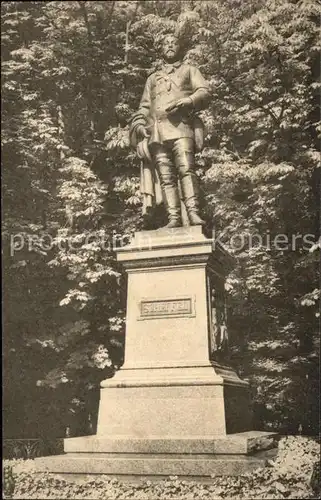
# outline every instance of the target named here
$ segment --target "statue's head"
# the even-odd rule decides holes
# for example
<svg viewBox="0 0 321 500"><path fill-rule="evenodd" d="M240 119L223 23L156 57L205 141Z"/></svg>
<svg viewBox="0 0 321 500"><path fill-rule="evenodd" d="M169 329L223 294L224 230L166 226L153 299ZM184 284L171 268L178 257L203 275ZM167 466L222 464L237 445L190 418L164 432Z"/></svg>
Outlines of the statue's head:
<svg viewBox="0 0 321 500"><path fill-rule="evenodd" d="M163 38L161 46L161 52L163 57L165 61L170 62L174 62L180 59L181 57L181 49L182 49L179 38L173 34L168 34Z"/></svg>

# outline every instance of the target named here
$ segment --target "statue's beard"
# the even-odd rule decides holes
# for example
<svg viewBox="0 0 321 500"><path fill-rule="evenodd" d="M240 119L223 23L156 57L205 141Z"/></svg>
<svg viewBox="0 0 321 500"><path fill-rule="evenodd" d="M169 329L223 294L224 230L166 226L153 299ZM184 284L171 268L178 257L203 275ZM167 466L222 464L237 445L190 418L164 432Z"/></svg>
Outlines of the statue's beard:
<svg viewBox="0 0 321 500"><path fill-rule="evenodd" d="M164 57L166 61L174 61L178 60L178 53L176 51L172 50L169 50L164 53Z"/></svg>

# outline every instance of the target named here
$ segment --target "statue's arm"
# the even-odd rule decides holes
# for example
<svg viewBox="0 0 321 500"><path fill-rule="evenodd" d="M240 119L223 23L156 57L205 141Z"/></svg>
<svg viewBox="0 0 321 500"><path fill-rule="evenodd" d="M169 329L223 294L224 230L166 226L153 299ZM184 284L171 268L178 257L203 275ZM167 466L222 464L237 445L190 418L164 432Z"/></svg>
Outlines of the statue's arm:
<svg viewBox="0 0 321 500"><path fill-rule="evenodd" d="M146 119L149 114L150 109L151 105L151 80L152 76L149 76L146 82L142 96L139 107L138 112L145 116L146 117Z"/></svg>
<svg viewBox="0 0 321 500"><path fill-rule="evenodd" d="M209 85L199 70L195 67L191 66L190 69L190 81L193 92L189 97L191 99L194 109L197 110L204 108L206 105L210 96L209 89Z"/></svg>
<svg viewBox="0 0 321 500"><path fill-rule="evenodd" d="M137 111L131 118L129 134L130 134L130 142L133 147L136 147L138 143L142 138L142 127L144 130L147 124L151 105L151 77L149 77L146 82L142 97Z"/></svg>

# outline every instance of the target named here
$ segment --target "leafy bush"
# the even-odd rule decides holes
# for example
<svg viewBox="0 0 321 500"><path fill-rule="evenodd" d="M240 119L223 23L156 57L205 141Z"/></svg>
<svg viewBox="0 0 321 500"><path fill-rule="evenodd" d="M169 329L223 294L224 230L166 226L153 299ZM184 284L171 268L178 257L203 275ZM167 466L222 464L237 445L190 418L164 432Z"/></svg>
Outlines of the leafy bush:
<svg viewBox="0 0 321 500"><path fill-rule="evenodd" d="M2 487L5 499L6 498L12 498L15 488L15 474L13 473L13 469L12 465L8 465L10 464L4 466L4 468L2 478Z"/></svg>
<svg viewBox="0 0 321 500"><path fill-rule="evenodd" d="M198 499L209 498L213 500L218 499L292 499L296 498L305 499L315 498L310 483L313 466L320 458L319 444L314 440L310 438L292 436L280 439L278 454L275 460L271 461L266 468L258 469L251 473L240 476L226 477L213 477L210 483L203 483L195 481L180 480L176 477L171 477L165 480L153 482L147 480L138 484L123 483L115 479L104 476L93 477L81 482L72 482L48 473L35 473L33 460L24 461L20 460L10 461L5 461L5 467L11 467L16 477L16 483L13 498L22 499L42 499L46 498L69 499L137 499L141 500L166 499Z"/></svg>

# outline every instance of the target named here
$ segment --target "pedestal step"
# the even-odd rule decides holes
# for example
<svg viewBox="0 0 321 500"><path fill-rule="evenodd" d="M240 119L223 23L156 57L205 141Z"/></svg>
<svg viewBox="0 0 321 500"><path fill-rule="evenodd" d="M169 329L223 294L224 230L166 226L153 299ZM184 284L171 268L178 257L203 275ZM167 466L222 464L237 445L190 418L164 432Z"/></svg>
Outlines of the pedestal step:
<svg viewBox="0 0 321 500"><path fill-rule="evenodd" d="M141 479L151 476L156 477L178 476L209 477L213 475L240 475L266 465L267 460L273 456L272 449L267 452L261 452L256 456L224 455L153 454L118 454L96 453L71 453L50 457L44 457L36 459L38 472L47 471L58 474L79 474L83 475L100 474L115 476L136 476Z"/></svg>
<svg viewBox="0 0 321 500"><path fill-rule="evenodd" d="M65 439L65 455L36 458L37 471L47 471L58 474L78 474L82 475L95 474L102 474L114 476L134 476L138 478L175 476L208 478L212 475L240 475L266 465L267 460L276 453L277 439L274 433L252 431L214 438L197 438L185 439L143 438L137 439L120 437L116 438L93 436Z"/></svg>
<svg viewBox="0 0 321 500"><path fill-rule="evenodd" d="M185 454L189 453L194 454L237 454L246 455L276 447L277 445L277 434L271 432L251 431L209 438L204 436L185 438L172 438L154 437L138 438L115 436L111 437L99 436L100 435L69 438L64 440L64 451L67 453L132 453L177 454L181 453Z"/></svg>

